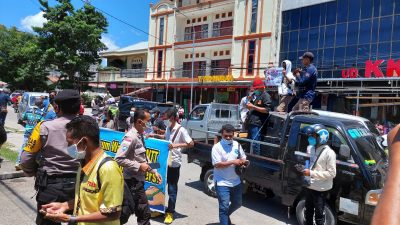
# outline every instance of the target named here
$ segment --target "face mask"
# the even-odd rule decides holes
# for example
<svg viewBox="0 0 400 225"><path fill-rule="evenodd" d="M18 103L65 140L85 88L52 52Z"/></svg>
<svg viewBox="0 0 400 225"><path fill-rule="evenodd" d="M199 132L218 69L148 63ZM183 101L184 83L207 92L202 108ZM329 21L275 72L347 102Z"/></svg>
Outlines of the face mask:
<svg viewBox="0 0 400 225"><path fill-rule="evenodd" d="M130 116L133 117L134 116L134 112L130 111Z"/></svg>
<svg viewBox="0 0 400 225"><path fill-rule="evenodd" d="M255 90L254 93L256 96L259 96L263 93L261 91L257 90Z"/></svg>
<svg viewBox="0 0 400 225"><path fill-rule="evenodd" d="M222 138L221 140L221 144L226 145L232 145L233 141L234 140L229 140Z"/></svg>
<svg viewBox="0 0 400 225"><path fill-rule="evenodd" d="M316 140L314 137L309 137L308 139L309 145L315 146L317 141Z"/></svg>
<svg viewBox="0 0 400 225"><path fill-rule="evenodd" d="M148 121L145 125L147 129L153 128L152 127L152 125L150 121Z"/></svg>
<svg viewBox="0 0 400 225"><path fill-rule="evenodd" d="M88 147L85 147L85 149L83 151L79 151L77 145L78 147L79 143L83 140L81 139L77 144L73 144L67 147L67 149L68 155L75 159L81 160L79 159L84 159L86 154L86 149Z"/></svg>

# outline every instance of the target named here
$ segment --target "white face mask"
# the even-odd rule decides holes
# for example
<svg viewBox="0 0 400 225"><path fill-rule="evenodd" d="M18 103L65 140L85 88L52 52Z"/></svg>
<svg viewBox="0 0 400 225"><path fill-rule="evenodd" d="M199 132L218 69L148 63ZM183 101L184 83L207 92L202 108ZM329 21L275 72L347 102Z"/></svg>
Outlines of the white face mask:
<svg viewBox="0 0 400 225"><path fill-rule="evenodd" d="M86 151L87 145L83 151L79 151L77 146L78 146L80 142L81 142L83 138L81 138L81 139L78 143L74 144L71 145L67 147L67 149L68 155L75 159L81 160L79 159L84 159L86 154Z"/></svg>

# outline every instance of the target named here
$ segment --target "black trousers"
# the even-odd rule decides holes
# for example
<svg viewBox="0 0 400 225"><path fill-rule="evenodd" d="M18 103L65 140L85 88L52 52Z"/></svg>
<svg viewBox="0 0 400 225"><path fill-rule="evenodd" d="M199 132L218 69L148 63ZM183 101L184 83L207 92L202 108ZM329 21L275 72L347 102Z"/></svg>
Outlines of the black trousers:
<svg viewBox="0 0 400 225"><path fill-rule="evenodd" d="M134 179L126 179L125 181L133 197L134 203L134 208L135 214L137 218L137 224L140 225L150 225L151 213L148 202L144 187L144 181L138 181Z"/></svg>
<svg viewBox="0 0 400 225"><path fill-rule="evenodd" d="M54 179L48 178L47 186L40 189L36 197L37 203L37 210L36 225L60 225L62 224L50 220L44 219L44 215L39 212L41 206L52 202L65 202L74 199L75 191L75 186L76 178L58 178Z"/></svg>
<svg viewBox="0 0 400 225"><path fill-rule="evenodd" d="M305 225L314 225L314 213L315 215L315 224L318 225L324 225L325 223L325 206L326 192L321 192L309 189L306 190L305 212Z"/></svg>

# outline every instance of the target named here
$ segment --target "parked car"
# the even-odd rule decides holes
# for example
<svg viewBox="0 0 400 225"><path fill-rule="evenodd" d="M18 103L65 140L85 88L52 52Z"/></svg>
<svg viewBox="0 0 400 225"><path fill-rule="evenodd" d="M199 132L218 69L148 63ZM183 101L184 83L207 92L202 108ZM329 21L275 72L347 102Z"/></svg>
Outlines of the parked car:
<svg viewBox="0 0 400 225"><path fill-rule="evenodd" d="M207 135L206 131L212 131L216 132L225 124L230 124L234 126L238 131L242 128L240 121L239 106L237 105L216 103L211 103L209 104L204 104L196 106L192 111L187 119L182 122L182 126L188 130L192 130L191 137L195 140L205 140Z"/></svg>
<svg viewBox="0 0 400 225"><path fill-rule="evenodd" d="M245 188L269 196L278 196L282 204L288 207L288 211L296 214L299 224L304 225L305 193L302 174L297 171L295 165L300 164L304 165L306 160L310 159L311 155L307 154L308 136L300 132L303 127L314 124L321 124L327 127L330 133L328 144L337 154L337 175L334 180L333 189L329 191L326 209L326 225L336 225L338 220L356 224L370 224L371 218L383 187L387 173L388 159L382 148L377 142L376 136L361 123L355 120L319 115L314 112L295 112L286 114L271 112L267 121L267 128L260 142L243 138L234 138L241 143L250 163L243 176ZM205 141L195 141L194 147L188 150L188 160L201 166L200 180L204 182L204 189L207 194L215 197L215 192L211 154L214 138L208 138L219 134L209 131L204 131L208 134ZM253 154L252 143L259 143L261 147L261 155Z"/></svg>
<svg viewBox="0 0 400 225"><path fill-rule="evenodd" d="M22 96L21 102L19 103L18 108L18 115L17 113L18 123L20 124L22 123L21 119L23 114L28 110L29 110L33 107L35 103L35 99L42 96L49 97L49 94L47 93L33 92L25 92Z"/></svg>

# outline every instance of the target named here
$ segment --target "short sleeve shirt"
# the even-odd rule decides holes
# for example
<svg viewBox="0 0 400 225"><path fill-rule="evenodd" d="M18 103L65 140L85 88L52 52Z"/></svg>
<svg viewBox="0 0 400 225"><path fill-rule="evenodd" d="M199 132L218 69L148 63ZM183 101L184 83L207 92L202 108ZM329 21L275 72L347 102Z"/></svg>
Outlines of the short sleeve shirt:
<svg viewBox="0 0 400 225"><path fill-rule="evenodd" d="M249 111L249 117L248 115L249 124L261 127L266 119L268 118L268 113L262 113L253 109ZM265 92L261 94L261 96L256 97L255 95L251 96L254 98L251 101L251 103L258 107L262 107L267 109L267 111L270 111L271 103L271 98L269 94Z"/></svg>
<svg viewBox="0 0 400 225"><path fill-rule="evenodd" d="M94 159L82 168L83 174L84 176L79 188L76 188L75 201L75 207L74 211L76 215L77 197L80 196L80 206L78 210L77 215L86 215L97 212L100 212L104 214L117 212L122 210L123 192L124 185L122 172L115 161L109 161L104 163L99 170L98 168L100 163L107 155L103 152L101 156L96 159ZM99 225L119 225L120 223L119 219L105 222L95 222ZM95 223L81 222L77 225L86 225L93 224ZM78 186L81 178L79 172L77 182ZM101 186L99 190L99 182L97 179L99 172L99 175Z"/></svg>
<svg viewBox="0 0 400 225"><path fill-rule="evenodd" d="M212 164L214 165L221 162L225 162L234 160L238 158L240 152L241 159L246 159L246 156L242 148L238 142L234 141L232 145L225 145L220 142L214 145L212 151ZM241 183L240 177L236 174L234 165L223 168L214 168L214 180L218 186L222 186L233 187Z"/></svg>
<svg viewBox="0 0 400 225"><path fill-rule="evenodd" d="M187 144L192 142L192 138L189 135L186 129L182 127L177 122L176 124L172 130L168 126L165 134L165 138L168 142L169 140L172 144L172 140L179 127L181 127L179 130L173 143L187 143ZM171 152L172 162L171 167L180 167L182 163L182 148L175 148L171 150Z"/></svg>

